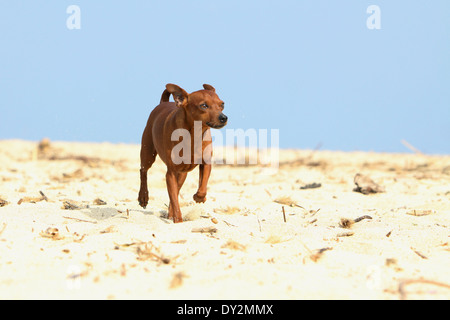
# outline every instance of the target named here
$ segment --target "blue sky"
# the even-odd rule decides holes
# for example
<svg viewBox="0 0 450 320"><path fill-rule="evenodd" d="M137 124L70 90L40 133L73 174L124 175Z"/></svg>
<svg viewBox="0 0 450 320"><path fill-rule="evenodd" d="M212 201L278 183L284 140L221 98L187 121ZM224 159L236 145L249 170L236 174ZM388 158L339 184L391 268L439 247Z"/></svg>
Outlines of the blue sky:
<svg viewBox="0 0 450 320"><path fill-rule="evenodd" d="M150 112L157 104L166 83L176 83L189 92L201 89L204 82L213 85L226 105L225 112L229 118L228 128L279 129L280 147L311 149L322 143L322 149L351 151L410 152L400 141L404 139L425 153L450 154L450 0L419 1L309 0L149 1L16 0L0 2L0 139L18 139L38 140L46 136L53 140L138 143ZM81 29L69 30L66 25L68 5L76 5L80 7ZM370 5L378 5L381 11L381 29L368 30L366 20L371 16L366 11Z"/></svg>

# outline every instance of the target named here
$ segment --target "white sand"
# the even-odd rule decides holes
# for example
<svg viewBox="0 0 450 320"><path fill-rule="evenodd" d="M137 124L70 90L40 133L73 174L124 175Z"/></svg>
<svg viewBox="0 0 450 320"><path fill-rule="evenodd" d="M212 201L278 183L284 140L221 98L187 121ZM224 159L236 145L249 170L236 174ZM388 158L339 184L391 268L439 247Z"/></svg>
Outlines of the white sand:
<svg viewBox="0 0 450 320"><path fill-rule="evenodd" d="M144 210L138 205L139 175L139 145L125 145L54 142L42 153L37 153L37 143L21 141L0 141L0 198L8 202L0 211L0 299L311 299L450 299L450 157L407 154L350 153L319 151L280 151L280 169L271 174L261 166L236 166L214 165L209 184L206 204L195 204L192 198L198 184L198 169L190 173L181 191L180 201L186 222L177 225L166 219L168 199L165 183L165 167L159 158L149 172L150 205ZM368 195L353 192L355 173L367 174L387 192ZM349 230L339 227L340 218L356 218L365 215L373 217L356 223ZM62 210L64 200L76 201L84 210ZM216 233L196 233L194 228L216 227ZM314 182L321 183L321 188L301 190L301 186ZM286 223L278 200L292 202L294 206L285 205ZM92 204L97 197L105 201L106 205ZM352 236L340 237L336 235L352 231ZM40 190L48 199L41 201Z"/></svg>

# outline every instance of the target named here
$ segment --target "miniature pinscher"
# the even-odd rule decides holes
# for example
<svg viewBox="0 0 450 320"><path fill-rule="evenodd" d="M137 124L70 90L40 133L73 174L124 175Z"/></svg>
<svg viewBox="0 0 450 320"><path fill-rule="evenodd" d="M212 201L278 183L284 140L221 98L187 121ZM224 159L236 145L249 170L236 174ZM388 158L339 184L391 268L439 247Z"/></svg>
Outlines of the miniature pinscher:
<svg viewBox="0 0 450 320"><path fill-rule="evenodd" d="M170 202L167 216L177 223L183 221L178 200L179 192L189 172L199 165L199 187L193 198L198 203L206 202L207 184L211 171L212 146L210 128L220 129L226 125L228 118L223 112L224 103L215 92L215 88L207 84L202 85L204 89L188 94L185 90L174 84L167 84L166 88L162 94L160 104L151 112L142 137L140 156L141 163L140 172L140 189L138 199L140 205L145 209L148 203L147 173L158 155L167 166L166 181ZM181 131L190 134L189 140L184 136L181 147L181 153L174 152L180 149L180 141L174 133ZM200 143L194 140L197 131L201 134ZM175 102L168 102L171 94ZM179 157L182 152L183 162Z"/></svg>

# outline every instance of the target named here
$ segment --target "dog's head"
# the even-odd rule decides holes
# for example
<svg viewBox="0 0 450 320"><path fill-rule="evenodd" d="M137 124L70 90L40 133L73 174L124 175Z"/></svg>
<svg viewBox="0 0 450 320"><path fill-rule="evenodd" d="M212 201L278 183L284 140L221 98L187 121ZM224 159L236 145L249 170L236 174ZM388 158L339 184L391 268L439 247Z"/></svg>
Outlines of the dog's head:
<svg viewBox="0 0 450 320"><path fill-rule="evenodd" d="M195 121L200 121L205 125L209 127L219 129L225 126L227 123L228 117L223 113L224 103L218 96L215 91L215 88L207 84L203 84L204 90L195 91L189 94L183 89L176 85L172 84L167 84L166 87L167 91L171 93L177 106L185 109L187 117Z"/></svg>

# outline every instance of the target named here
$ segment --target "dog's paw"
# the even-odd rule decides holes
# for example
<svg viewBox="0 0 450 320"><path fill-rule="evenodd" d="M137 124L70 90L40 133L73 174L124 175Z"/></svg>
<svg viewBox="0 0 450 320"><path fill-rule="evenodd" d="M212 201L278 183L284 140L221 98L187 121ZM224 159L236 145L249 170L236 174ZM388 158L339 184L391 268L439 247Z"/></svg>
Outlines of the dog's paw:
<svg viewBox="0 0 450 320"><path fill-rule="evenodd" d="M200 195L197 193L195 194L194 194L193 198L195 202L200 203L204 203L206 200L206 194L204 195Z"/></svg>
<svg viewBox="0 0 450 320"><path fill-rule="evenodd" d="M143 202L139 201L139 205L144 209L146 209L146 207L148 203L149 202Z"/></svg>
<svg viewBox="0 0 450 320"><path fill-rule="evenodd" d="M145 209L148 203L149 197L148 198L148 193L139 193L138 202L139 200L139 205Z"/></svg>

